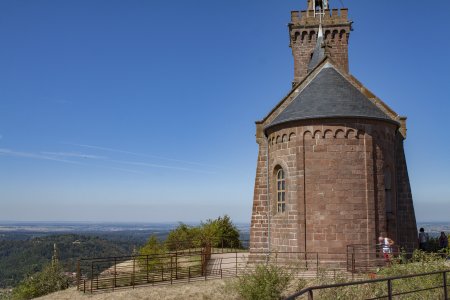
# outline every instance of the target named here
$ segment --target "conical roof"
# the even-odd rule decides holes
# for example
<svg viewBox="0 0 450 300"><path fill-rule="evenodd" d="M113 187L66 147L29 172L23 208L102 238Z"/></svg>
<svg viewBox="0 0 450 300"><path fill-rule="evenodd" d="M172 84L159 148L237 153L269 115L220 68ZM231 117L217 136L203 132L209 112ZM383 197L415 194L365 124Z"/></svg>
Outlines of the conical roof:
<svg viewBox="0 0 450 300"><path fill-rule="evenodd" d="M266 128L283 123L300 120L327 118L355 118L378 119L393 122L393 120L354 86L328 62L312 80L299 94Z"/></svg>
<svg viewBox="0 0 450 300"><path fill-rule="evenodd" d="M323 46L323 36L321 33L322 29L320 27L319 31L320 31L317 39L316 46L314 51L310 62L308 66L308 73L310 72L324 59L325 55L325 50Z"/></svg>

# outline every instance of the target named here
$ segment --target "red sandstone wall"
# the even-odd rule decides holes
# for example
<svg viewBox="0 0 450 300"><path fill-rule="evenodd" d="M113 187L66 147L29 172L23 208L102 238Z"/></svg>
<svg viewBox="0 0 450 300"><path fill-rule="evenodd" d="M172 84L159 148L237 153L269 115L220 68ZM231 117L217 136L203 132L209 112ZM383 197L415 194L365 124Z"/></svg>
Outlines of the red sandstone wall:
<svg viewBox="0 0 450 300"><path fill-rule="evenodd" d="M379 234L386 234L400 243L409 242L415 239L415 218L404 156L398 155L404 152L395 136L396 125L375 121L333 120L328 121L313 121L286 128L279 128L269 134L269 178L271 207L269 209L267 197L266 141L262 139L260 143L251 232L251 250L268 250L266 237L268 226L267 214L270 213L270 250L293 252L300 251L330 253L345 253L347 244L375 244ZM287 178L287 209L285 213L276 213L276 203L274 171L278 165L284 168ZM387 215L385 201L385 168L392 170L392 203L392 212Z"/></svg>
<svg viewBox="0 0 450 300"><path fill-rule="evenodd" d="M306 77L310 60L316 44L319 25L320 21L318 16L314 17L313 11L293 11L291 14L291 22L289 26L290 36L290 44L294 59L294 82L299 82ZM323 19L323 32L325 40L330 47L328 49L333 62L348 73L349 68L348 53L348 44L351 27L351 22L348 18L348 13L347 9L339 10L335 9L331 11L327 10Z"/></svg>
<svg viewBox="0 0 450 300"><path fill-rule="evenodd" d="M398 224L397 239L398 244L403 245L410 251L414 249L418 248L417 234L417 227L413 202L407 167L403 145L404 141L402 135L397 135L396 140L396 174L397 196L397 203L398 211L397 220Z"/></svg>
<svg viewBox="0 0 450 300"><path fill-rule="evenodd" d="M268 218L267 195L267 142L262 138L257 140L259 147L255 180L254 194L252 214L250 234L251 238L250 247L253 251L268 251Z"/></svg>

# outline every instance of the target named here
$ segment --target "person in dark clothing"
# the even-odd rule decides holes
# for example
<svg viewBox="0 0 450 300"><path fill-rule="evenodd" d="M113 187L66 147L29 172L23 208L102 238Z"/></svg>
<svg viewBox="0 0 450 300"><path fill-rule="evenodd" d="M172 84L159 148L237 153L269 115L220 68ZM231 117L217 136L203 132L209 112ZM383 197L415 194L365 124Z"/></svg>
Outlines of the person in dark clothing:
<svg viewBox="0 0 450 300"><path fill-rule="evenodd" d="M448 238L446 234L444 233L446 232L441 232L441 234L439 238L439 243L440 249L444 249L448 247Z"/></svg>
<svg viewBox="0 0 450 300"><path fill-rule="evenodd" d="M419 243L419 249L425 251L429 250L428 249L428 243L429 237L427 233L426 234L424 228L420 228L419 239L418 237Z"/></svg>

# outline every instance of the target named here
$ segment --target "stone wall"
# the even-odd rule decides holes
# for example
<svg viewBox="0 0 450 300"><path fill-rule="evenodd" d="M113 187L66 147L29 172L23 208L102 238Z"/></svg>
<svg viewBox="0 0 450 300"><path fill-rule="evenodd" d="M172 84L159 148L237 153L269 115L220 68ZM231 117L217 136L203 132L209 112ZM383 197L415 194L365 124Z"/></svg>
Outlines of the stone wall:
<svg viewBox="0 0 450 300"><path fill-rule="evenodd" d="M298 252L345 253L347 244L366 244L375 245L380 234L387 235L400 243L412 243L415 237L415 220L411 194L403 152L403 140L398 132L396 124L380 121L348 119L349 120L326 120L304 121L271 129L268 133L268 139L258 139L259 151L251 231L251 249L259 251L266 250L286 252ZM287 187L287 208L285 213L277 213L276 196L275 171L280 167L285 170ZM267 195L267 182L270 190ZM390 203L386 203L387 194ZM385 182L388 177L389 183Z"/></svg>
<svg viewBox="0 0 450 300"><path fill-rule="evenodd" d="M308 73L308 66L312 56L313 51L316 46L317 37L320 21L318 16L314 17L314 11L293 11L291 14L291 23L289 24L290 42L294 59L294 83L300 82ZM329 45L328 50L330 56L336 64L343 70L349 72L348 51L348 45L350 33L352 29L351 21L348 18L348 9L342 9L340 10L334 9L332 10L326 10L322 21L324 38L325 42Z"/></svg>

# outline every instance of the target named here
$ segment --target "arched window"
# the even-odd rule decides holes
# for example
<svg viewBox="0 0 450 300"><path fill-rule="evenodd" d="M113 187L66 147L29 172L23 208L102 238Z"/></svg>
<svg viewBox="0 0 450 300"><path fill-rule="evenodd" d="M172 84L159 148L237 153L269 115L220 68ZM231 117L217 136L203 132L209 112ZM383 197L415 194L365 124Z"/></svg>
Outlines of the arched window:
<svg viewBox="0 0 450 300"><path fill-rule="evenodd" d="M285 173L283 169L279 169L277 173L277 212L280 213L284 213L286 209L286 184Z"/></svg>

